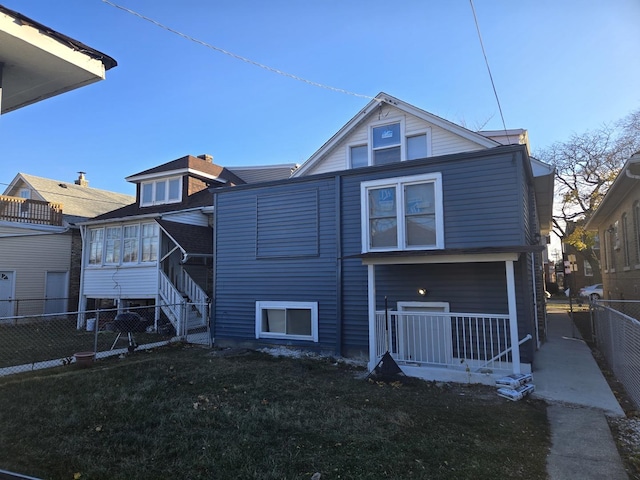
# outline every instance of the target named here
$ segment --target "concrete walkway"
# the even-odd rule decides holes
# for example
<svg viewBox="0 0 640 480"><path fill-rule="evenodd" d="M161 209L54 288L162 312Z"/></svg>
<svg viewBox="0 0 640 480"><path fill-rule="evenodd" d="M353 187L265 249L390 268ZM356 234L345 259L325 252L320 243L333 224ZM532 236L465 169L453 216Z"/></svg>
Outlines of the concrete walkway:
<svg viewBox="0 0 640 480"><path fill-rule="evenodd" d="M533 372L535 389L534 396L545 400L550 404L548 411L552 440L552 447L547 459L547 469L550 480L580 479L585 480L597 479L628 480L605 416L622 417L624 413L612 392L593 357L589 348L582 340L579 333L566 313L549 313L548 318L548 337L536 355Z"/></svg>

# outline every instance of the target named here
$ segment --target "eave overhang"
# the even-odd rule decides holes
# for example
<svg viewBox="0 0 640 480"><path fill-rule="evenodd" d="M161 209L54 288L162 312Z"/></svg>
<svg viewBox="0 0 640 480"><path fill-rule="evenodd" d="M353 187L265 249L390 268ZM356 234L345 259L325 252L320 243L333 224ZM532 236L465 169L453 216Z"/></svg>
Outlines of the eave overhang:
<svg viewBox="0 0 640 480"><path fill-rule="evenodd" d="M438 250L395 251L379 252L370 252L352 256L362 260L363 265L385 265L418 264L465 263L517 261L521 253L541 253L546 247L541 245L525 246L489 247L444 249Z"/></svg>
<svg viewBox="0 0 640 480"><path fill-rule="evenodd" d="M0 113L6 113L71 90L103 80L107 70L116 66L117 62L109 56L82 43L0 5L0 66L1 104Z"/></svg>

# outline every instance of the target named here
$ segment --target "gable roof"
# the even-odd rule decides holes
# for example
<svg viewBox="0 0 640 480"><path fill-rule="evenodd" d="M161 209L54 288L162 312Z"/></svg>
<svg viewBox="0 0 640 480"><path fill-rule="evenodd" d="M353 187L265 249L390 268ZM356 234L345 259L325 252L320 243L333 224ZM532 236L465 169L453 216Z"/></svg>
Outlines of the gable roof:
<svg viewBox="0 0 640 480"><path fill-rule="evenodd" d="M45 201L52 203L59 203L63 205L63 214L66 220L72 223L82 219L91 218L111 210L116 209L135 202L135 197L130 195L78 185L72 182L66 182L22 173L18 173L5 191L5 196L23 184L32 190Z"/></svg>
<svg viewBox="0 0 640 480"><path fill-rule="evenodd" d="M183 175L187 174L191 176L199 178L207 182L229 183L234 185L247 183L228 169L219 165L215 164L208 160L190 155L187 155L180 158L126 177L127 182L139 183L146 180L165 177L178 174Z"/></svg>
<svg viewBox="0 0 640 480"><path fill-rule="evenodd" d="M248 184L280 180L289 178L298 165L294 163L289 164L254 166L246 166L228 167L229 170L241 178Z"/></svg>
<svg viewBox="0 0 640 480"><path fill-rule="evenodd" d="M318 150L296 170L292 173L292 177L300 176L307 172L335 147L356 128L368 119L379 105L386 103L410 115L414 116L484 147L489 148L495 147L500 145L500 143L421 109L402 101L383 92L381 92L350 120Z"/></svg>

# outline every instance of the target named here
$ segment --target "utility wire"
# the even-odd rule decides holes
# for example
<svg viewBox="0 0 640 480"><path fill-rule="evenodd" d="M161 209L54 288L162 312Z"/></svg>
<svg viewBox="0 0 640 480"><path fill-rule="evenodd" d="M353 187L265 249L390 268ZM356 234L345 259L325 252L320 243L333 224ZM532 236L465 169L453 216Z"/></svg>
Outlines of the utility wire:
<svg viewBox="0 0 640 480"><path fill-rule="evenodd" d="M205 47L229 56L233 58L258 67L279 75L317 87L353 96L370 100L375 100L375 98L367 95L360 94L343 89L334 87L308 80L293 74L285 72L231 52L180 32L157 21L132 10L107 0L100 0L104 3L111 6L126 12L139 18L149 22L161 28L192 42L199 44Z"/></svg>
<svg viewBox="0 0 640 480"><path fill-rule="evenodd" d="M507 140L510 144L510 139L508 135L503 113L497 92L489 64L484 46L476 13L473 2L473 0L470 0L470 3L478 36L480 44L489 76L493 90L495 98L497 103L505 134L507 136Z"/></svg>

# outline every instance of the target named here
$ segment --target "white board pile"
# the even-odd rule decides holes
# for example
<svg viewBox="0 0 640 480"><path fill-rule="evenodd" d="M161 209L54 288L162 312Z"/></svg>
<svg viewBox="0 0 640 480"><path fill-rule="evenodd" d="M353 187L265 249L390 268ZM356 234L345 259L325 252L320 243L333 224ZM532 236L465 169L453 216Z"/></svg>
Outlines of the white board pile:
<svg viewBox="0 0 640 480"><path fill-rule="evenodd" d="M535 390L535 386L532 384L533 378L532 374L513 374L498 379L496 380L497 392L498 395L509 400L516 401L520 400L531 393Z"/></svg>

